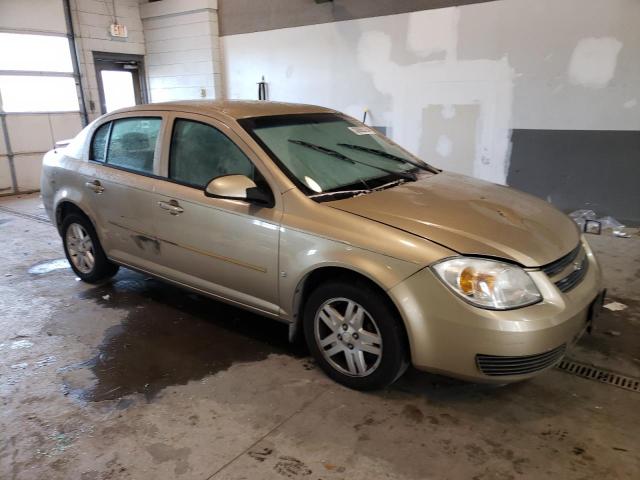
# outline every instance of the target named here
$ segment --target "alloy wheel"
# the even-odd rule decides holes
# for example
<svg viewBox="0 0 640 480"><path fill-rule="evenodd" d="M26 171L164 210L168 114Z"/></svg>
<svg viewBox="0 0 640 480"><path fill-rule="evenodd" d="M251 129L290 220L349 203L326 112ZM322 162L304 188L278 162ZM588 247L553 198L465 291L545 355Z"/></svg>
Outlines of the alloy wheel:
<svg viewBox="0 0 640 480"><path fill-rule="evenodd" d="M375 321L365 308L352 300L345 298L333 298L324 302L317 311L314 321L315 340L324 358L337 370L344 374L356 377L366 377L375 371L379 365L382 358L382 337Z"/></svg>
<svg viewBox="0 0 640 480"><path fill-rule="evenodd" d="M91 237L83 226L77 223L72 223L67 229L65 241L69 255L73 264L76 269L84 274L89 274L93 269L95 265L95 252L93 243Z"/></svg>

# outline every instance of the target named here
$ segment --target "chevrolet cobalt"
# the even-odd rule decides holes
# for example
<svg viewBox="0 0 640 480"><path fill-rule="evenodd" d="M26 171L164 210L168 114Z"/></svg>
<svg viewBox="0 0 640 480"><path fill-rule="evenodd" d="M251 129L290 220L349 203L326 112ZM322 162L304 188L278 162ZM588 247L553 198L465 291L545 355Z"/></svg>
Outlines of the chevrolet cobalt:
<svg viewBox="0 0 640 480"><path fill-rule="evenodd" d="M505 383L529 378L554 366L590 325L602 302L601 272L593 253L574 222L547 202L503 186L436 169L363 124L336 111L320 107L269 102L195 101L144 105L109 113L90 124L67 145L48 152L43 160L42 195L47 212L59 231L67 258L78 277L90 284L113 276L122 265L194 291L289 324L290 338L302 334L319 365L332 379L355 389L378 389L395 381L410 363L420 369L474 381Z"/></svg>

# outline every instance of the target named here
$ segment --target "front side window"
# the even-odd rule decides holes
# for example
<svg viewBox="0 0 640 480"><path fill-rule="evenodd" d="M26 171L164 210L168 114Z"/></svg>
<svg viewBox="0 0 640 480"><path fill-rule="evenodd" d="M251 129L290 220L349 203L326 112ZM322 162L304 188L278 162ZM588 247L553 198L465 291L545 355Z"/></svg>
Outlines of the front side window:
<svg viewBox="0 0 640 480"><path fill-rule="evenodd" d="M94 134L91 145L90 154L90 159L96 161L103 162L105 159L106 148L108 137L109 130L111 123L109 122L102 125L98 128Z"/></svg>
<svg viewBox="0 0 640 480"><path fill-rule="evenodd" d="M141 117L115 120L112 126L106 158L108 164L143 173L153 173L154 155L156 143L161 125L161 118Z"/></svg>
<svg viewBox="0 0 640 480"><path fill-rule="evenodd" d="M169 178L178 182L197 187L205 187L214 177L233 174L241 174L255 180L253 164L235 143L217 129L209 125L194 121L182 119L177 119L174 124L171 143L169 166Z"/></svg>
<svg viewBox="0 0 640 480"><path fill-rule="evenodd" d="M346 190L370 190L397 180L407 181L416 179L417 172L427 171L433 174L436 170L393 143L381 134L361 124L356 124L344 117L336 114L299 114L250 118L238 122L260 143L290 178L309 195L315 195Z"/></svg>

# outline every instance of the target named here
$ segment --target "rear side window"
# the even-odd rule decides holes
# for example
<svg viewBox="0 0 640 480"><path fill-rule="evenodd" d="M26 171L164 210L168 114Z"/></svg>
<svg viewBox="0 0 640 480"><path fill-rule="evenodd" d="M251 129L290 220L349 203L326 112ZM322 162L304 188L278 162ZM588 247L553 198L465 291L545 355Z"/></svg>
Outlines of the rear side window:
<svg viewBox="0 0 640 480"><path fill-rule="evenodd" d="M174 124L171 143L169 171L169 178L192 186L205 187L211 179L222 175L241 174L255 180L253 164L234 142L214 127L198 122L181 119L177 119Z"/></svg>
<svg viewBox="0 0 640 480"><path fill-rule="evenodd" d="M161 124L161 118L143 117L145 118L129 118L113 121L107 152L107 163L112 165L143 173L153 173L153 164L156 142Z"/></svg>
<svg viewBox="0 0 640 480"><path fill-rule="evenodd" d="M108 122L98 128L94 134L91 145L90 156L91 160L103 162L105 158L106 148L106 144L108 137L110 122Z"/></svg>

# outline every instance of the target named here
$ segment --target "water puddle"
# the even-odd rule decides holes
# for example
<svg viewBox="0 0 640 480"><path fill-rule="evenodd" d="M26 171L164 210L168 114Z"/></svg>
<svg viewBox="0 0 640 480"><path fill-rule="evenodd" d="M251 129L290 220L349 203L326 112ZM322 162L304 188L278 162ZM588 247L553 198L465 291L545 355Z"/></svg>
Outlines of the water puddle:
<svg viewBox="0 0 640 480"><path fill-rule="evenodd" d="M288 344L286 325L185 291L127 270L121 270L113 282L83 292L80 298L93 300L105 308L125 309L129 312L121 323L108 329L95 357L80 365L69 367L65 380L70 393L86 401L114 400L135 393L143 394L149 402L165 387L200 379L226 369L236 363L260 361L273 353L300 355L299 348Z"/></svg>
<svg viewBox="0 0 640 480"><path fill-rule="evenodd" d="M28 271L30 274L39 275L47 274L57 270L68 269L70 268L70 265L66 258L60 258L39 263L31 267Z"/></svg>
<svg viewBox="0 0 640 480"><path fill-rule="evenodd" d="M30 348L34 345L32 341L26 340L19 340L12 342L10 345L10 349L14 350L21 349L26 349Z"/></svg>

